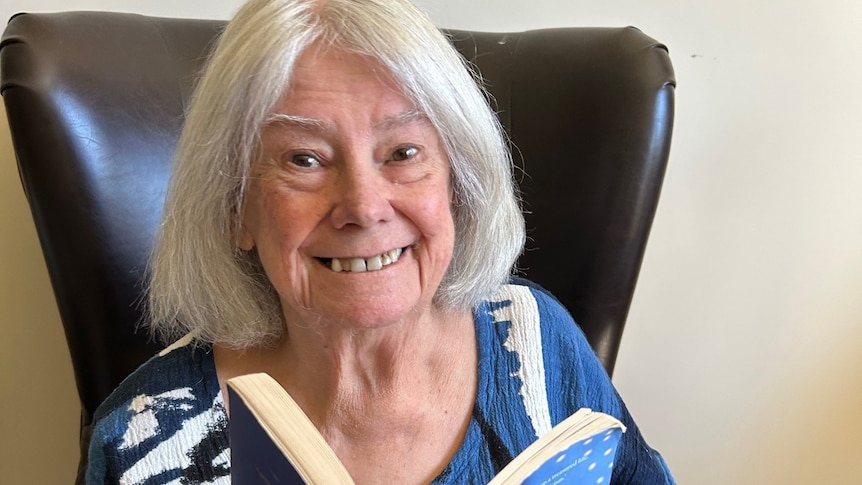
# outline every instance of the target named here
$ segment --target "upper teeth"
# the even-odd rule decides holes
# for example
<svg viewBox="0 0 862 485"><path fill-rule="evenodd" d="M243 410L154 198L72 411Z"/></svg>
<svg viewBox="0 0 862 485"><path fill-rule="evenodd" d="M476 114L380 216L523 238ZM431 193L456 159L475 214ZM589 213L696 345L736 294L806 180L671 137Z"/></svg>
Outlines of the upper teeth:
<svg viewBox="0 0 862 485"><path fill-rule="evenodd" d="M379 270L386 266L396 262L402 253L402 248L397 248L369 258L345 258L347 259L332 258L330 265L331 269L336 272L362 272Z"/></svg>

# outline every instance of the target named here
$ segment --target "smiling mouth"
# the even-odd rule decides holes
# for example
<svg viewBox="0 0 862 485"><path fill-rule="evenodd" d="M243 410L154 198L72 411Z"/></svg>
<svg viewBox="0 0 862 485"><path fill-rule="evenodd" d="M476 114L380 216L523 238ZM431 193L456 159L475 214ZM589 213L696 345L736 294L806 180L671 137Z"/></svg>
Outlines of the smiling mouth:
<svg viewBox="0 0 862 485"><path fill-rule="evenodd" d="M315 258L335 272L353 272L358 273L376 271L380 270L387 266L397 262L402 255L405 248L396 248L378 255L367 258Z"/></svg>

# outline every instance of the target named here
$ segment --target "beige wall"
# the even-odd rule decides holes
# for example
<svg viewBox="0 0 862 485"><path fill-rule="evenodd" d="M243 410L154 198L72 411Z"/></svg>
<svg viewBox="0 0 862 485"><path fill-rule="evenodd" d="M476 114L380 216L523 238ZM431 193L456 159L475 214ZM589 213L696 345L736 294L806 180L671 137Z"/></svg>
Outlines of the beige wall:
<svg viewBox="0 0 862 485"><path fill-rule="evenodd" d="M665 455L680 482L702 485L749 484L862 483L862 336L862 87L862 4L856 0L783 0L741 1L619 0L611 3L574 0L420 0L441 26L505 31L564 25L635 25L669 45L678 77L676 130L668 175L620 355L615 382L650 441ZM71 482L76 456L76 401L70 368L43 263L18 181L4 119L0 124L0 266L0 370L0 482L51 484ZM105 0L6 0L0 7L0 18L17 10L116 9L161 15L227 17L239 0L200 2Z"/></svg>
<svg viewBox="0 0 862 485"><path fill-rule="evenodd" d="M0 483L44 485L70 483L77 465L77 448L78 404L69 355L36 233L19 180L6 119L3 115L0 119L0 336L0 455Z"/></svg>

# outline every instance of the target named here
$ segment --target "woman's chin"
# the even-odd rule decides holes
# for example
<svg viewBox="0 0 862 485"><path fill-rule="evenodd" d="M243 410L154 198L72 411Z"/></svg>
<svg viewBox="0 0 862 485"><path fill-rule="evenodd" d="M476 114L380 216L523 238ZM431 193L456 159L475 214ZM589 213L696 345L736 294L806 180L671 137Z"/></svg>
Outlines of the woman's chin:
<svg viewBox="0 0 862 485"><path fill-rule="evenodd" d="M369 292L365 291L354 294L343 292L330 298L316 298L302 310L285 312L289 325L295 324L307 327L317 327L320 331L329 328L353 332L365 329L370 330L396 326L403 323L407 324L420 318L431 307L430 298L423 298L420 291L406 291L404 287L397 295L387 292Z"/></svg>

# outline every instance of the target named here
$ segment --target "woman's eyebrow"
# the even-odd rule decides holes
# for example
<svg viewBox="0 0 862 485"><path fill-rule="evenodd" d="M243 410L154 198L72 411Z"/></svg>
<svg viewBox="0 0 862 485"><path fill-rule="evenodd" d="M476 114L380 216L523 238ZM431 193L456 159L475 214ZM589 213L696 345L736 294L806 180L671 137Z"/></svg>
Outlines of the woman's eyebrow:
<svg viewBox="0 0 862 485"><path fill-rule="evenodd" d="M275 125L296 128L305 131L313 131L325 133L332 133L338 130L330 123L322 120L284 113L277 113L268 117L264 122L264 128ZM390 131L404 126L416 123L426 123L430 121L427 116L423 111L414 108L406 110L400 113L386 117L374 124L373 131L378 132Z"/></svg>
<svg viewBox="0 0 862 485"><path fill-rule="evenodd" d="M325 132L334 131L333 127L328 123L317 119L281 113L277 113L268 117L264 122L264 128L274 125L279 125L287 127L293 127L308 131L321 131Z"/></svg>
<svg viewBox="0 0 862 485"><path fill-rule="evenodd" d="M415 123L425 123L429 122L427 115L422 111L416 108L407 110L395 115L387 117L378 122L373 126L373 130L377 132L383 131L387 131Z"/></svg>

